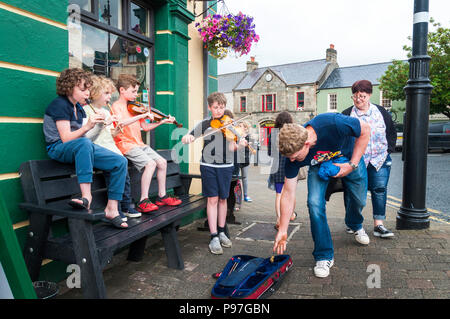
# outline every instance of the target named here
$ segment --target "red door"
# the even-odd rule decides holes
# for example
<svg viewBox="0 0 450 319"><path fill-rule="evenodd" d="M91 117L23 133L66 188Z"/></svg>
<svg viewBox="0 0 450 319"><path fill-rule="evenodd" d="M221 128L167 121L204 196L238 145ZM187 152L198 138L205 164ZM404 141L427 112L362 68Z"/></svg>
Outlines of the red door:
<svg viewBox="0 0 450 319"><path fill-rule="evenodd" d="M264 127L260 127L260 142L261 146L267 146L268 144L268 138L271 132L272 127L262 126Z"/></svg>

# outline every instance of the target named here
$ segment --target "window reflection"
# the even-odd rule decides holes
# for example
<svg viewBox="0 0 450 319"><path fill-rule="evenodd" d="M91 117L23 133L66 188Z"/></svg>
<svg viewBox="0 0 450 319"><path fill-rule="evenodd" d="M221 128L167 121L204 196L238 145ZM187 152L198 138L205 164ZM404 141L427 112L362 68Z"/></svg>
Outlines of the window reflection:
<svg viewBox="0 0 450 319"><path fill-rule="evenodd" d="M147 37L149 37L149 27L148 29L149 21L149 14L148 10L132 2L130 4L131 11L130 9L130 27L133 31L143 35Z"/></svg>
<svg viewBox="0 0 450 319"><path fill-rule="evenodd" d="M122 29L122 9L121 0L99 0L98 5L99 22L107 24L113 27L118 29Z"/></svg>
<svg viewBox="0 0 450 319"><path fill-rule="evenodd" d="M96 28L82 22L80 29L75 30L69 29L69 67L80 67L95 74L104 75L113 79L117 79L119 75L123 73L135 75L137 80L141 82L140 92L147 90L150 86L150 49L143 45L116 35Z"/></svg>

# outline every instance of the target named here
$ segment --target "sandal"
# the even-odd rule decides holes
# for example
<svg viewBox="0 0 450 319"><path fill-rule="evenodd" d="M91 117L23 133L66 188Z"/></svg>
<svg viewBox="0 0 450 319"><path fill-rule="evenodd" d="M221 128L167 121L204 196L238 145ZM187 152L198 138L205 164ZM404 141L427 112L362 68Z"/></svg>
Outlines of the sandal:
<svg viewBox="0 0 450 319"><path fill-rule="evenodd" d="M71 199L68 203L72 208L79 209L89 209L89 200L83 197L81 198L77 198ZM74 201L74 199L81 200L82 202L82 204L81 204L78 202Z"/></svg>
<svg viewBox="0 0 450 319"><path fill-rule="evenodd" d="M122 225L124 222L120 216L120 214L112 219L106 218L106 217L102 219L103 222L108 223L115 227L119 229L125 229L129 227L127 226L122 226Z"/></svg>

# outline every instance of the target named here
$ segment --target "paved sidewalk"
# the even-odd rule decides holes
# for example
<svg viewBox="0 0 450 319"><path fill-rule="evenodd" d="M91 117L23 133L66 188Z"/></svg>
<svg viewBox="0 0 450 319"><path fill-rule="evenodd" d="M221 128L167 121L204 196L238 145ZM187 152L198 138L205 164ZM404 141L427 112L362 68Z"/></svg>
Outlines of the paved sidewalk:
<svg viewBox="0 0 450 319"><path fill-rule="evenodd" d="M365 218L364 227L372 242L367 246L361 246L354 240L353 236L345 232L342 193L334 194L327 206L327 214L335 249L335 264L331 269L329 277L323 279L317 278L313 275L314 260L312 254L313 246L306 204L306 182L301 180L297 188L297 211L299 215L291 228L294 232L288 244L287 253L292 256L293 265L280 288L271 298L275 299L284 298L294 299L317 298L450 298L450 226L431 220L431 226L428 230L406 231L395 230L396 210L388 207L385 225L395 233L395 239L380 239L373 236L372 212L370 198L363 213ZM261 174L266 168L252 165L250 169L249 195L253 200L252 204L244 202L240 211L236 213L236 217L243 225L229 225L233 247L224 249L224 255L214 256L208 250L209 236L207 232L198 231L196 227L203 224L204 220L199 220L180 229L179 234L180 245L185 263L185 270L167 269L163 243L160 234L148 239L145 258L140 262L130 262L126 260L127 252L123 252L115 256L111 265L104 271L108 298L138 299L142 298L189 299L210 298L210 293L215 281L210 275L221 270L233 255L246 254L262 257L270 257L272 252L275 216L274 207L275 193L267 188L267 175ZM67 290L62 282L60 286L61 298L82 298L81 290L77 289ZM245 237L260 226L260 231L255 232L262 236L254 241ZM378 284L374 277L380 273L379 288L369 288L367 283Z"/></svg>

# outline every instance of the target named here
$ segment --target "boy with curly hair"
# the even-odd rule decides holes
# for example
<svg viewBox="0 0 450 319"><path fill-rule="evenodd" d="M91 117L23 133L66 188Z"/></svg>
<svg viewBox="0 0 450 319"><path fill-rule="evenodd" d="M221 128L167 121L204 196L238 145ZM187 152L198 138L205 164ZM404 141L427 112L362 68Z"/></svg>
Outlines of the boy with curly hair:
<svg viewBox="0 0 450 319"><path fill-rule="evenodd" d="M108 201L105 210L106 221L118 228L124 228L128 227L127 223L122 222L118 210L118 202L122 199L127 169L127 162L125 158L107 149L92 143L85 135L99 123L103 123L105 119L103 114L95 114L88 118L82 106L89 97L89 90L92 85L91 75L80 68L72 68L62 71L57 80L57 92L59 96L50 103L45 112L44 117L43 129L49 157L57 161L65 163L74 163L82 197L70 200L67 204L78 209L89 209L92 201L91 186L94 166L99 169L110 173L111 179L108 189Z"/></svg>

